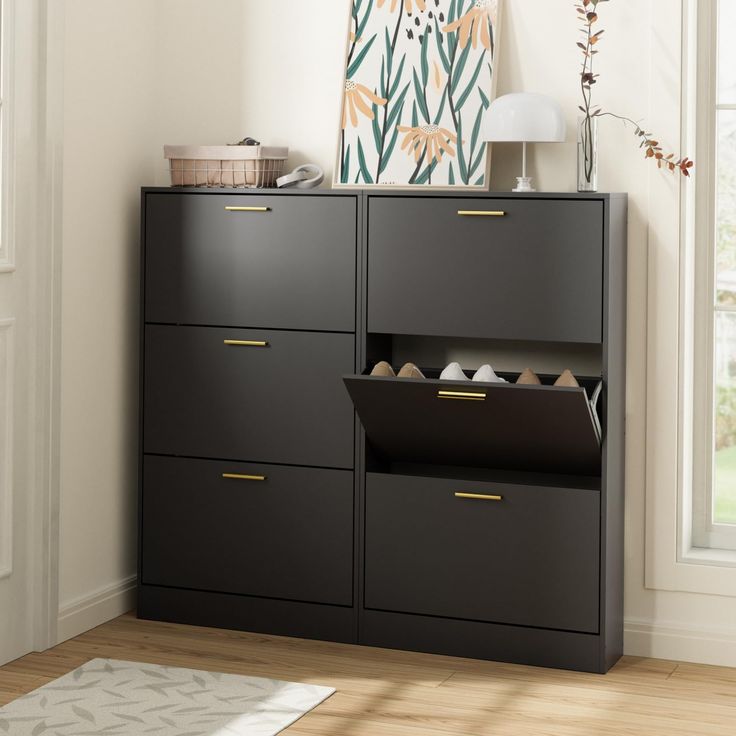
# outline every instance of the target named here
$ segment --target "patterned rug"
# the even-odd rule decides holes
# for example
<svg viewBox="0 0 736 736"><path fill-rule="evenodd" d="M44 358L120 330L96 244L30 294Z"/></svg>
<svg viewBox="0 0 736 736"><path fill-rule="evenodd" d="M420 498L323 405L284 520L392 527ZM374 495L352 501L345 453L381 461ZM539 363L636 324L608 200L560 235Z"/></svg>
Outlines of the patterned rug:
<svg viewBox="0 0 736 736"><path fill-rule="evenodd" d="M334 693L334 688L275 680L107 659L94 659L64 676L0 708L0 736L116 736L120 734L154 734L162 736L272 736L280 732Z"/></svg>

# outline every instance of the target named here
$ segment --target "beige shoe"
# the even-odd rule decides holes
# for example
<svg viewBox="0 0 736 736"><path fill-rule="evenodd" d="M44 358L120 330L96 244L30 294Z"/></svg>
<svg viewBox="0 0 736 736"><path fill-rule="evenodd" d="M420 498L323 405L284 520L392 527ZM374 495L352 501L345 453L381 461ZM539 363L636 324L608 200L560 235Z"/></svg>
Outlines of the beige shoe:
<svg viewBox="0 0 736 736"><path fill-rule="evenodd" d="M515 384L532 385L540 385L541 381L537 375L529 368L526 368L520 375Z"/></svg>
<svg viewBox="0 0 736 736"><path fill-rule="evenodd" d="M579 387L577 380L569 369L565 369L555 382L553 386L572 387Z"/></svg>
<svg viewBox="0 0 736 736"><path fill-rule="evenodd" d="M375 365L370 374L372 376L391 377L395 377L396 375L392 367L387 361L381 361Z"/></svg>
<svg viewBox="0 0 736 736"><path fill-rule="evenodd" d="M398 374L398 378L426 378L423 374L415 364L408 362L403 365Z"/></svg>

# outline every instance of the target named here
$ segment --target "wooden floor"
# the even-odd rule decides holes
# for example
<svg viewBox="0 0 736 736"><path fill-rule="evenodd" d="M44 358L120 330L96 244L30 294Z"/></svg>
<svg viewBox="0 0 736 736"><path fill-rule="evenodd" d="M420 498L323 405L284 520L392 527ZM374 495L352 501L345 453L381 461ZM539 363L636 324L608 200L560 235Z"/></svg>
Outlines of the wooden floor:
<svg viewBox="0 0 736 736"><path fill-rule="evenodd" d="M593 675L420 654L143 621L128 614L43 653L32 653L0 669L0 706L97 656L260 676L334 686L338 692L284 732L292 736L448 736L594 736L598 734L621 736L679 736L736 735L736 669L626 657L606 676Z"/></svg>

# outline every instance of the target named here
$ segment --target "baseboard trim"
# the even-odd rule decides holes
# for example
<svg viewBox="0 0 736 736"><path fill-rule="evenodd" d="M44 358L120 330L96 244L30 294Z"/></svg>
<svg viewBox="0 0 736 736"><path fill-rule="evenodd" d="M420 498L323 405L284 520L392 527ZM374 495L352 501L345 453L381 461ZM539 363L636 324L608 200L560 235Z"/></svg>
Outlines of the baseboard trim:
<svg viewBox="0 0 736 736"><path fill-rule="evenodd" d="M736 631L698 627L686 627L675 624L658 624L642 619L626 619L624 626L624 654L721 666L736 667Z"/></svg>
<svg viewBox="0 0 736 736"><path fill-rule="evenodd" d="M657 624L645 619L628 618L624 623L624 654L729 667L736 667L736 631L671 624ZM79 635L135 608L137 576L133 575L73 600L60 609L57 624L57 644Z"/></svg>
<svg viewBox="0 0 736 736"><path fill-rule="evenodd" d="M100 625L134 608L136 601L136 591L137 575L132 575L119 581L100 588L90 593L70 601L59 610L57 625L57 644L65 641Z"/></svg>

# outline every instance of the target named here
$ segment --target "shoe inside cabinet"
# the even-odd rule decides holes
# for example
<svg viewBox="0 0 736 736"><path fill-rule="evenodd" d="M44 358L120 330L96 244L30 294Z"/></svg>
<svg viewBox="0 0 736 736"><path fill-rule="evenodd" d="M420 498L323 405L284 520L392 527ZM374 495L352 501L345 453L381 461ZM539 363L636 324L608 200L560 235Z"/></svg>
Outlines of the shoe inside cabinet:
<svg viewBox="0 0 736 736"><path fill-rule="evenodd" d="M601 345L593 345L472 339L371 333L368 337L364 375L387 377L400 374L403 368L402 376L419 380L423 378L448 380L455 383L502 382L513 384L568 387L583 386L591 400L602 371Z"/></svg>

